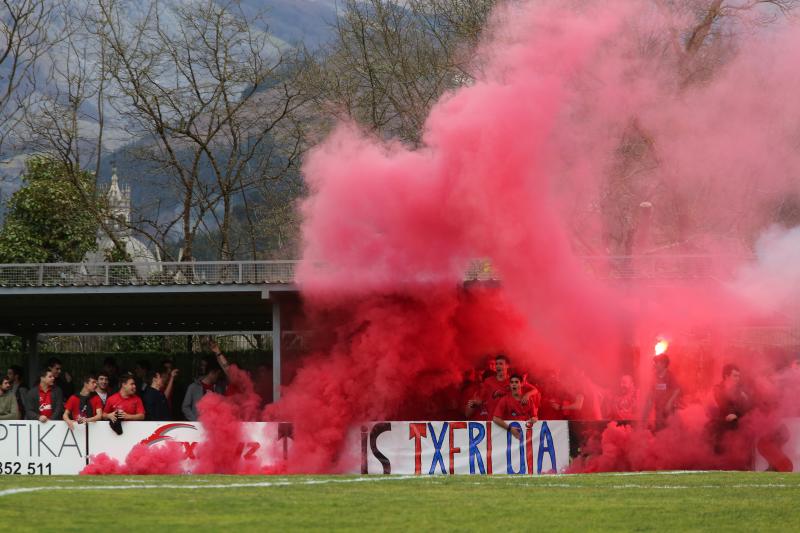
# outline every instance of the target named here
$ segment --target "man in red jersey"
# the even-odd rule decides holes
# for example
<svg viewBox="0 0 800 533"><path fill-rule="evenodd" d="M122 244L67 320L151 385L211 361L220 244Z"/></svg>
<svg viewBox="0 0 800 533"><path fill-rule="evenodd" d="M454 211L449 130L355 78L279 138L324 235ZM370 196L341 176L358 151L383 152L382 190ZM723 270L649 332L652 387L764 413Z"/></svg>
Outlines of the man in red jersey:
<svg viewBox="0 0 800 533"><path fill-rule="evenodd" d="M75 421L79 424L98 421L102 419L103 405L101 400L95 392L98 382L94 374L89 374L84 377L82 387L78 395L72 395L66 402L63 419L68 425L73 430Z"/></svg>
<svg viewBox="0 0 800 533"><path fill-rule="evenodd" d="M130 374L125 374L120 379L120 391L109 397L104 408L103 418L110 421L113 430L119 434L122 432L120 422L124 420L129 421L144 420L145 416L145 411L141 398L136 395L136 384L134 376Z"/></svg>
<svg viewBox="0 0 800 533"><path fill-rule="evenodd" d="M61 389L54 387L55 377L49 369L45 368L40 374L40 385L31 389L28 393L26 405L26 418L32 420L38 420L41 422L45 422L49 420L60 420L63 414L63 398Z"/></svg>
<svg viewBox="0 0 800 533"><path fill-rule="evenodd" d="M490 416L481 400L482 384L480 380L476 369L469 369L464 374L464 378L460 397L461 405L464 409L464 414L467 420L487 420Z"/></svg>
<svg viewBox="0 0 800 533"><path fill-rule="evenodd" d="M474 407L483 407L490 417L494 414L494 409L498 401L504 396L510 392L508 375L509 373L509 362L508 357L503 354L498 354L495 358L495 375L487 377L483 382L481 393L481 403Z"/></svg>
<svg viewBox="0 0 800 533"><path fill-rule="evenodd" d="M480 403L473 401L473 409L484 409L491 419L498 401L504 396L510 393L509 370L509 358L503 354L498 354L495 358L495 375L487 377L482 383ZM522 400L523 404L528 402L532 398L538 398L539 394L537 389L531 385L521 385Z"/></svg>
<svg viewBox="0 0 800 533"><path fill-rule="evenodd" d="M507 430L509 429L506 420L526 421L527 426L530 428L537 419L538 406L535 401L528 401L523 404L522 383L522 379L518 374L514 374L509 378L510 394L504 396L497 402L493 415L494 422L501 427ZM515 427L510 430L515 437L519 439L521 436L519 429Z"/></svg>

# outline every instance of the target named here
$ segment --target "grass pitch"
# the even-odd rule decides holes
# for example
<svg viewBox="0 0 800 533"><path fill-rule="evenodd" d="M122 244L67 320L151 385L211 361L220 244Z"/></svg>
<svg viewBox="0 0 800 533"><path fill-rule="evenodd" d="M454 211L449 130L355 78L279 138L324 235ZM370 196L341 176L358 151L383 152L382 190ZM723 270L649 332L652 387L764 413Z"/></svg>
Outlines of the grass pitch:
<svg viewBox="0 0 800 533"><path fill-rule="evenodd" d="M716 472L712 473L666 473L623 475L604 474L531 477L453 477L415 478L396 476L214 476L0 477L0 523L14 531L141 531L256 530L483 530L531 530L564 531L595 530L757 530L800 531L800 474Z"/></svg>

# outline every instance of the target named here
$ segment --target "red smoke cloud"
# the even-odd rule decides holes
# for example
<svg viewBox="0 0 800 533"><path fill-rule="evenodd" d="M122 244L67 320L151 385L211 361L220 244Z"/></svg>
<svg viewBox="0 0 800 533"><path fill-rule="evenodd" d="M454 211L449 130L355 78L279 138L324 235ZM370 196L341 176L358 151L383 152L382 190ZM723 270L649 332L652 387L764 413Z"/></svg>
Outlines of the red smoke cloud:
<svg viewBox="0 0 800 533"><path fill-rule="evenodd" d="M620 1L566 8L563 2L507 2L498 6L476 56L476 79L439 99L428 116L419 148L382 140L344 123L308 154L303 169L310 193L303 205L304 255L297 273L309 326L321 335L279 402L266 408L262 417L296 424L288 472L333 472L351 468L358 458L348 456L343 445L347 431L362 421L462 417L457 393L463 372L481 364L486 353L508 352L515 367L531 370L534 383L551 368L560 368L589 397L615 386L621 373L635 373L643 396L649 389L651 347L660 333L672 337L671 368L684 386L683 406L664 430L654 434L643 426L610 426L588 442L573 471L681 468L748 468L745 442L770 433L785 404L756 378L773 372L773 361L729 349L744 325L769 323L798 290L796 269L785 268L800 251L800 235L777 228L757 249L757 261L751 263L752 245L775 218L774 201L800 195L796 121L800 111L800 77L794 64L800 42L786 21L762 30L745 17L762 13L742 11L719 24L735 24L748 46L732 46L723 31L696 51L683 35L698 22L692 13L664 11L656 5ZM207 396L201 404L201 420L211 436L200 451L197 472L254 472L260 469L233 458L243 433L237 420L254 420L257 402L243 375L239 398ZM708 439L709 386L718 380L722 362L739 362L747 385L762 397L756 409L716 443ZM463 272L475 258L487 258L503 282L493 287L463 286ZM649 272L659 283L628 279L627 271ZM686 259L696 253L714 258ZM637 259L608 259L633 254Z"/></svg>
<svg viewBox="0 0 800 533"><path fill-rule="evenodd" d="M245 449L248 439L244 430L243 421L255 421L260 412L261 399L254 391L253 384L248 374L234 365L230 365L227 371L229 382L226 395L207 394L198 402L199 421L203 426L205 434L203 441L199 443L195 454L197 462L194 466L193 473L204 474L250 474L273 473L273 469L266 467L259 460L245 458Z"/></svg>
<svg viewBox="0 0 800 533"><path fill-rule="evenodd" d="M80 473L86 475L135 475L139 474L158 475L170 475L183 473L182 465L184 457L183 447L179 443L173 442L166 442L157 446L149 446L143 443L138 444L133 447L123 463L103 453L91 457L91 462Z"/></svg>
<svg viewBox="0 0 800 533"><path fill-rule="evenodd" d="M504 349L518 366L536 371L558 366L577 377L591 375L596 389L612 387L626 366L619 355L626 345L640 345L643 355L638 374L645 395L650 371L649 355L657 334L667 333L680 339L671 351L673 370L684 383L686 408L660 433L612 426L603 435L593 461L581 463L586 470L745 467L742 456L721 453L703 440L708 386L717 378L721 363L733 359L743 365L746 381L770 363L723 351L739 328L766 317L745 293L719 281L744 264L754 238L770 217L767 204L787 192L797 192L796 116L797 70L788 62L799 41L781 25L760 33L741 15L751 49L718 54L718 62L702 70L702 58L673 30L697 24L690 13L664 13L653 7L616 2L579 8L541 2L503 4L496 12L479 53L480 72L472 83L443 97L429 114L420 148L380 140L344 123L308 155L303 171L311 192L303 207L304 262L297 273L313 328L334 331L333 338L304 364L279 404L268 407L266 415L296 423L293 471L329 471L341 465L341 442L347 429L360 421L419 415L438 393L456 385L462 372L477 363L481 354ZM648 256L621 265L604 259L590 264L606 272L653 269L655 278L670 279L670 270L685 281L615 284L598 280L578 255L648 254L654 251L675 255L712 254L715 260L677 259L660 266ZM497 291L458 290L470 259L487 257L503 282ZM764 102L763 86L787 88L782 97ZM688 435L696 447L676 447ZM739 437L755 430L743 421ZM795 121L777 120L788 111Z"/></svg>

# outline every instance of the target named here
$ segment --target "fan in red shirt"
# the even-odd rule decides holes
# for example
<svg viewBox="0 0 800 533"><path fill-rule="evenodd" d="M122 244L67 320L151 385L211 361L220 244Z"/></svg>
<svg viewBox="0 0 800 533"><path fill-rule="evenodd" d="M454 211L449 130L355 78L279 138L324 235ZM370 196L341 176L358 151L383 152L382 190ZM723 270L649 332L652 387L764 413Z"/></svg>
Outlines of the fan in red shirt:
<svg viewBox="0 0 800 533"><path fill-rule="evenodd" d="M509 381L509 358L503 354L498 354L495 358L495 375L487 377L483 382L481 390L481 403L475 406L484 408L486 413L491 417L498 401L510 392Z"/></svg>
<svg viewBox="0 0 800 533"><path fill-rule="evenodd" d="M476 408L484 408L490 420L494 412L496 406L499 400L510 393L509 366L509 360L507 356L503 354L498 354L495 359L495 376L489 376L484 380L481 391L481 402L473 406ZM531 385L523 383L520 388L523 404L530 400L537 401L539 394L537 389Z"/></svg>
<svg viewBox="0 0 800 533"><path fill-rule="evenodd" d="M460 403L464 410L463 412L467 420L488 420L490 416L481 398L482 384L478 377L476 369L470 369L464 373L464 379L460 395Z"/></svg>
<svg viewBox="0 0 800 533"><path fill-rule="evenodd" d="M510 428L505 420L526 421L526 426L531 427L537 419L538 403L532 400L523 403L522 386L522 380L519 375L515 374L509 378L510 394L502 397L497 403L493 415L493 419L495 423L507 430ZM519 429L515 427L510 430L515 437L519 439L521 436Z"/></svg>
<svg viewBox="0 0 800 533"><path fill-rule="evenodd" d="M120 378L120 388L119 392L109 397L106 402L103 417L105 419L115 423L119 420L133 421L140 420L144 420L145 414L143 403L140 397L136 395L136 385L134 376L127 374Z"/></svg>
<svg viewBox="0 0 800 533"><path fill-rule="evenodd" d="M39 386L33 388L26 393L25 401L26 411L26 419L34 420L38 420L43 423L49 420L60 420L63 414L64 403L62 394L60 389L54 386L55 381L55 377L49 369L45 367L40 374Z"/></svg>
<svg viewBox="0 0 800 533"><path fill-rule="evenodd" d="M71 430L74 430L74 423L76 420L79 424L97 421L102 419L103 406L102 401L95 392L98 382L95 374L89 374L84 377L82 388L79 394L71 396L66 402L63 420L67 423Z"/></svg>
<svg viewBox="0 0 800 533"><path fill-rule="evenodd" d="M581 392L577 392L571 387L567 387L562 383L559 370L551 370L546 375L542 385L542 402L539 414L543 420L578 420L591 418L584 413L587 409L586 396Z"/></svg>

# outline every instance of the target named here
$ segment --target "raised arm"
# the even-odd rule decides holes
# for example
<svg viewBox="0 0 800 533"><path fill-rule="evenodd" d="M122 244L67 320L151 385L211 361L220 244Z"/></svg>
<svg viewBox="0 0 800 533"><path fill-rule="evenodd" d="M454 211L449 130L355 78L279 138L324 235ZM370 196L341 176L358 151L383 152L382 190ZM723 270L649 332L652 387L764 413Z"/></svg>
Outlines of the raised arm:
<svg viewBox="0 0 800 533"><path fill-rule="evenodd" d="M221 351L218 345L214 339L209 339L208 343L211 350L214 354L219 364L226 376L228 376L229 370L228 370L230 365L225 355Z"/></svg>
<svg viewBox="0 0 800 533"><path fill-rule="evenodd" d="M174 381L179 372L179 369L175 368L170 371L170 372L167 384L164 391L164 394L167 399L171 399L173 391Z"/></svg>

